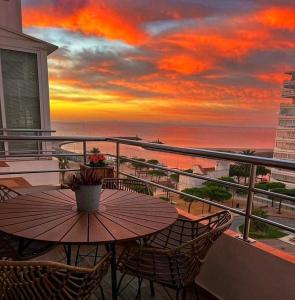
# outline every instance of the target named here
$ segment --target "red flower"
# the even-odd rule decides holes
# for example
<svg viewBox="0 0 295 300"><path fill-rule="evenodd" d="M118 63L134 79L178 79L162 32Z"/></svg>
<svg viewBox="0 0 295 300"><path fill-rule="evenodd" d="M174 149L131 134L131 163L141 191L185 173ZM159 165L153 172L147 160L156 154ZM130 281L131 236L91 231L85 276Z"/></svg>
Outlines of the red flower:
<svg viewBox="0 0 295 300"><path fill-rule="evenodd" d="M88 157L90 163L93 164L98 164L104 162L106 159L104 155L102 154L93 154Z"/></svg>
<svg viewBox="0 0 295 300"><path fill-rule="evenodd" d="M99 154L97 157L98 161L104 161L105 160L105 156L103 154Z"/></svg>

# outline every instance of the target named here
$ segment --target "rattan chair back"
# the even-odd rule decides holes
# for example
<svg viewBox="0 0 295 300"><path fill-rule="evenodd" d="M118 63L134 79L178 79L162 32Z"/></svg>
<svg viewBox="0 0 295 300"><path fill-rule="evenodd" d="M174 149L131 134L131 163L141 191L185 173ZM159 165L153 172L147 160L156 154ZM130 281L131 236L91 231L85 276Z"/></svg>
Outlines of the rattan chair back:
<svg viewBox="0 0 295 300"><path fill-rule="evenodd" d="M10 259L17 260L18 257L16 249L12 246L12 237L9 235L2 232L0 232L0 260L5 260ZM14 198L20 194L12 189L11 189L4 185L0 185L0 203L4 203L3 202L8 200Z"/></svg>
<svg viewBox="0 0 295 300"><path fill-rule="evenodd" d="M134 179L122 178L117 179L115 178L105 178L104 180L103 178L102 188L109 189L115 189L129 191L133 191L144 194L151 195L152 195L152 192L148 186L148 185L143 182L139 180Z"/></svg>
<svg viewBox="0 0 295 300"><path fill-rule="evenodd" d="M4 185L0 185L0 203L10 199L13 198L14 198L19 195L20 195L19 193L12 189L11 189Z"/></svg>
<svg viewBox="0 0 295 300"><path fill-rule="evenodd" d="M17 237L0 231L0 260L25 260L34 258L45 253L54 247L52 244L40 241L29 240L27 239L22 239ZM21 194L14 190L4 185L0 185L0 203L7 201L21 195Z"/></svg>
<svg viewBox="0 0 295 300"><path fill-rule="evenodd" d="M92 294L99 285L102 278L106 273L110 263L111 253L107 253L94 268L90 269L70 266L64 264L52 262L41 262L35 261L27 262L5 261L0 261L0 299L18 300L25 299L73 299L77 300L90 298Z"/></svg>
<svg viewBox="0 0 295 300"><path fill-rule="evenodd" d="M152 236L147 240L146 244L158 248L173 249L191 241L198 237L215 229L222 230L222 226L227 224L231 217L230 213L226 211L222 211L196 220L191 220L179 217L176 222L166 229Z"/></svg>
<svg viewBox="0 0 295 300"><path fill-rule="evenodd" d="M213 244L230 225L232 221L232 216L230 212L226 211L220 212L195 221L180 219L174 224L167 229L155 235L147 241L147 246L141 247L129 247L124 251L119 260L119 268L122 272L146 279L177 289L181 289L192 283L200 271L201 267L204 262L209 250Z"/></svg>

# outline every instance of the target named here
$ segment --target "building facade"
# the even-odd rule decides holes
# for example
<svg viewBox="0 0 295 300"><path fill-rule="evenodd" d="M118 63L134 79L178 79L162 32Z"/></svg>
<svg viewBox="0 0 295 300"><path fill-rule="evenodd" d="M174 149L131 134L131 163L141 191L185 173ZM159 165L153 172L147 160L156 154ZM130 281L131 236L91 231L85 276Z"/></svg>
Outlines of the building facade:
<svg viewBox="0 0 295 300"><path fill-rule="evenodd" d="M216 162L214 166L209 168L205 168L199 165L194 165L192 169L193 170L193 174L205 176L216 179L229 176L230 162L228 161L220 161L216 161ZM178 190L182 191L183 190L187 188L201 187L203 185L204 181L204 180L197 178L182 175L179 176Z"/></svg>
<svg viewBox="0 0 295 300"><path fill-rule="evenodd" d="M47 56L56 50L57 46L33 37L23 33L22 28L21 0L0 0L0 131L0 135L40 135L45 132L50 135L51 126L50 117L48 76ZM15 172L33 169L33 170L46 169L55 169L59 166L56 160L27 158L25 162L15 158L6 158L5 162L1 162L1 171L6 172ZM30 154L39 153L43 150L46 151L51 149L50 143L44 143L33 141L16 141L0 142L0 154L14 155L21 152ZM20 177L6 178L6 176L1 176L0 183L14 187L18 187L17 183L24 179L31 185L54 184L58 184L58 174L48 173L41 176L37 174L27 174Z"/></svg>
<svg viewBox="0 0 295 300"><path fill-rule="evenodd" d="M274 152L274 158L278 159L289 160L295 160L295 71L291 72L287 72L286 75L290 76L289 80L284 81L282 96L284 98L290 99L290 103L282 103L280 106L279 121L276 134L276 138ZM276 181L281 181L290 186L293 187L295 186L295 173L291 171L286 170L272 169L272 179Z"/></svg>
<svg viewBox="0 0 295 300"><path fill-rule="evenodd" d="M23 129L51 130L49 103L48 73L47 60L47 56L58 48L54 45L22 33L21 0L0 0L0 127L7 130ZM18 142L12 142L0 145L6 150L10 152L17 151L19 144ZM28 151L30 147L37 147L33 142L27 142L23 147ZM4 133L10 134L8 130Z"/></svg>

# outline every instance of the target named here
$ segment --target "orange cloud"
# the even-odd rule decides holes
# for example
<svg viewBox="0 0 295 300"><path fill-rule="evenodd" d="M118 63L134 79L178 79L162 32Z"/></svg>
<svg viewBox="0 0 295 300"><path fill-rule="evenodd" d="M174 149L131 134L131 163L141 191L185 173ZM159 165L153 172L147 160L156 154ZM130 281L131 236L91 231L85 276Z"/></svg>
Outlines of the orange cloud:
<svg viewBox="0 0 295 300"><path fill-rule="evenodd" d="M257 15L257 20L260 22L266 25L270 26L274 28L281 29L294 30L295 28L295 8L293 7L279 8L281 7L274 7L266 10Z"/></svg>
<svg viewBox="0 0 295 300"><path fill-rule="evenodd" d="M174 55L166 57L165 57L161 59L158 63L158 66L160 70L171 71L179 73L184 75L188 75L202 72L208 70L213 67L213 64L207 60L202 60L192 56L186 55Z"/></svg>
<svg viewBox="0 0 295 300"><path fill-rule="evenodd" d="M185 32L176 33L163 38L163 42L169 44L167 45L180 47L189 51L192 51L200 56L206 60L211 57L211 61L214 56L240 59L251 52L266 46L266 44L260 42L266 41L268 45L271 43L278 47L270 40L270 35L267 31L259 30L252 32L244 27L240 29L233 29L225 33L221 33L212 31L205 31L200 32L197 30L192 30ZM295 45L293 41L291 45Z"/></svg>
<svg viewBox="0 0 295 300"><path fill-rule="evenodd" d="M258 73L260 74L256 74L255 77L260 80L265 82L274 83L282 84L282 83L285 78L285 77L283 73Z"/></svg>
<svg viewBox="0 0 295 300"><path fill-rule="evenodd" d="M86 5L76 9L72 15L58 10L58 7L51 6L38 8L24 8L23 20L24 26L56 27L74 31L79 31L85 34L101 36L111 39L117 39L125 41L132 44L137 44L142 42L146 37L144 31L138 29L136 22L131 18L122 15L114 8L110 6L101 4L97 1L91 0Z"/></svg>

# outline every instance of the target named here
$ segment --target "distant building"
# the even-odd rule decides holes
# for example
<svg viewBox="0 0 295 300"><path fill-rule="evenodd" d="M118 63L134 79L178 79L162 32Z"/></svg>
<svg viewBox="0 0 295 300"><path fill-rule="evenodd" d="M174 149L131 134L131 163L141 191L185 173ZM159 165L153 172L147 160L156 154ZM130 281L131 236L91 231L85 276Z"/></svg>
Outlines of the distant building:
<svg viewBox="0 0 295 300"><path fill-rule="evenodd" d="M217 179L221 177L229 176L230 162L228 161L217 161L214 167L206 168L201 167L203 166L198 165L194 165L193 168L193 173L211 178ZM179 178L178 190L182 190L188 188L197 187L201 187L204 182L204 180L196 178L180 175Z"/></svg>
<svg viewBox="0 0 295 300"><path fill-rule="evenodd" d="M278 159L287 160L295 160L295 71L285 73L291 77L289 80L284 81L282 96L283 98L287 98L291 100L291 103L282 103L280 106L279 123L277 129L275 146L274 151L274 158ZM273 169L271 178L275 181L281 181L285 183L290 186L295 186L295 172L290 171L286 170L277 169Z"/></svg>

